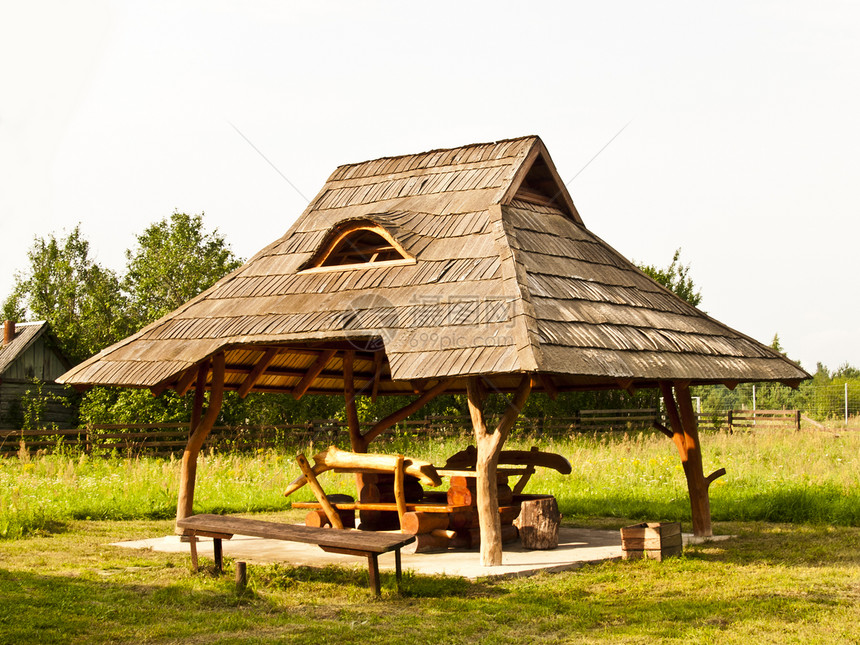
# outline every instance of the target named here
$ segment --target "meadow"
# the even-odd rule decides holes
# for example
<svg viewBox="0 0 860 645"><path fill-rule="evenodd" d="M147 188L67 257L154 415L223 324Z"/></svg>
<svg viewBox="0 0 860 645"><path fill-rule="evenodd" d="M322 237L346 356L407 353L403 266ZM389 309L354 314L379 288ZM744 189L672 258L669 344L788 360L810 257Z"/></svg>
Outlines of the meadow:
<svg viewBox="0 0 860 645"><path fill-rule="evenodd" d="M508 580L477 580L406 575L403 594L397 595L390 575L383 575L383 599L375 601L366 588L366 569L342 567L312 568L277 565L252 567L248 589L237 593L230 574L219 579L209 571L190 573L187 556L112 548L111 542L171 534L179 463L174 459L91 458L79 455L21 455L1 461L0 465L0 643L92 643L144 642L267 643L292 642L403 643L404 639L430 643L702 642L857 643L860 633L860 433L766 432L738 434L702 433L705 473L723 466L729 473L711 486L715 533L733 535L730 540L688 547L682 557L664 561L609 562L569 572ZM680 519L689 531L689 502L675 446L663 436L646 433L538 441L515 436L508 447L527 448L534 444L566 455L574 467L569 477L543 473L533 479L528 490L554 492L567 525L615 529L638 520ZM288 520L301 520L281 491L298 473L293 454L266 451L255 455L207 454L200 460L196 512L262 513ZM467 443L467 438L421 439L403 436L379 445L380 450L405 453L440 463ZM351 492L351 478L327 472L321 479L329 492ZM326 446L295 446L309 456Z"/></svg>
<svg viewBox="0 0 860 645"><path fill-rule="evenodd" d="M712 517L716 520L818 523L860 527L860 432L768 431L738 433L704 432L702 438L705 474L724 466L728 473L711 486ZM85 455L65 454L31 456L23 452L16 458L0 459L0 540L55 531L71 520L169 519L175 512L180 461L174 458L91 458ZM689 521L689 503L680 460L673 443L657 432L643 432L634 434L610 433L553 439L513 436L505 447L524 450L534 445L566 456L574 468L570 477L542 471L533 477L525 492L549 492L555 495L566 518L610 517ZM290 508L281 492L300 473L294 457L298 451L310 456L327 446L308 444L284 451L261 451L255 454L204 454L200 457L194 511L220 513L277 511ZM440 464L470 442L468 436L436 438L401 436L379 443L375 451L398 452ZM326 473L322 482L328 493L356 493L351 476ZM306 488L295 499L311 498Z"/></svg>

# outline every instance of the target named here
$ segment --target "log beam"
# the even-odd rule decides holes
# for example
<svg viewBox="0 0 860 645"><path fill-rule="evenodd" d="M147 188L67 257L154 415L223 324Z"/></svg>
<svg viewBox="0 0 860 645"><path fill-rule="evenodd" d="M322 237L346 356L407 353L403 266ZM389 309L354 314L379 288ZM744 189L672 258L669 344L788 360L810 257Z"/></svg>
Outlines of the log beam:
<svg viewBox="0 0 860 645"><path fill-rule="evenodd" d="M324 350L319 355L314 363L310 366L305 374L299 382L293 389L292 394L297 401L305 394L333 356L334 356L337 350Z"/></svg>
<svg viewBox="0 0 860 645"><path fill-rule="evenodd" d="M547 374L540 374L538 377L541 384L545 392L552 401L557 400L558 394L558 390L551 376Z"/></svg>
<svg viewBox="0 0 860 645"><path fill-rule="evenodd" d="M384 431L408 417L422 407L428 402L446 390L454 383L455 379L448 379L439 382L434 386L425 391L415 400L376 423L363 437L365 444L368 444Z"/></svg>
<svg viewBox="0 0 860 645"><path fill-rule="evenodd" d="M265 351L261 359L256 363L251 371L247 376L238 389L238 394L240 398L244 399L258 381L274 359L280 352L276 349L272 348Z"/></svg>
<svg viewBox="0 0 860 645"><path fill-rule="evenodd" d="M179 396L184 396L195 382L200 368L191 366L180 377L175 388L176 392Z"/></svg>
<svg viewBox="0 0 860 645"><path fill-rule="evenodd" d="M214 356L212 363L212 379L209 404L204 416L194 425L183 454L181 466L177 510L177 521L193 515L193 499L196 480L197 458L205 440L214 425L220 411L223 400L225 373L225 354L221 352ZM195 394L195 409L202 409L202 392L205 385L206 377L205 371L201 368L198 374L197 387ZM199 399L200 407L196 405ZM199 413L192 416L199 417Z"/></svg>

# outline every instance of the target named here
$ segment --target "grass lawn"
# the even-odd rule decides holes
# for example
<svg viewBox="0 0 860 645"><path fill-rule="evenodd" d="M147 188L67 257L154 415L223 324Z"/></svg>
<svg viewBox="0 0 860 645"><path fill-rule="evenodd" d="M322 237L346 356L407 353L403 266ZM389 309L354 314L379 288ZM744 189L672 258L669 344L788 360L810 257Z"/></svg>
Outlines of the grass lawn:
<svg viewBox="0 0 860 645"><path fill-rule="evenodd" d="M860 637L860 529L852 527L800 526L762 523L716 523L716 532L738 535L732 540L687 548L683 557L665 561L611 562L574 571L516 580L467 582L461 579L405 575L403 595L395 595L393 575L383 574L383 599L375 600L367 588L365 567L320 569L250 566L248 590L238 595L229 572L220 579L208 572L190 573L187 556L109 547L112 541L165 535L173 529L170 521L71 521L62 533L0 542L0 643L153 643L176 642L235 643L404 643L694 642L699 643L856 643ZM612 518L577 524L604 528L622 526L630 520Z"/></svg>
<svg viewBox="0 0 860 645"><path fill-rule="evenodd" d="M394 594L392 576L383 573L383 599L374 599L367 588L367 567L322 569L250 566L248 590L237 595L230 571L223 577L189 572L188 556L113 548L111 542L172 534L179 463L162 459L94 459L78 455L30 456L0 460L0 643L279 643L593 643L859 643L860 635L860 433L760 432L743 434L703 433L705 472L726 466L729 475L716 481L711 491L715 533L736 535L734 539L687 548L683 557L664 561L614 562L519 580L479 581L406 575L403 595ZM661 435L642 433L630 436L581 437L537 443L569 458L574 470L570 478L542 472L526 490L555 493L567 525L615 529L644 519L689 521L689 503L675 447ZM278 512L289 505L280 492L298 472L292 454L263 453L256 455L206 455L200 460L196 512ZM400 451L438 463L464 446L466 439L422 440L407 437L379 446L384 452ZM352 492L350 477L325 473L327 492ZM533 440L514 437L509 448L528 448ZM326 446L303 446L308 456ZM299 521L302 513L286 511L285 515Z"/></svg>

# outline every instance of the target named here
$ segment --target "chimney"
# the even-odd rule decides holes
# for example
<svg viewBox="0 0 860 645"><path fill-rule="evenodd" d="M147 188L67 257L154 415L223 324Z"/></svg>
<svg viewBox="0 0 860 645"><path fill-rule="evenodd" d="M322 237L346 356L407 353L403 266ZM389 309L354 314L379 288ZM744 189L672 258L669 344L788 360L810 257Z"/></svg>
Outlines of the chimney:
<svg viewBox="0 0 860 645"><path fill-rule="evenodd" d="M15 335L15 322L11 320L7 320L4 322L3 335L3 341L2 346L5 347L9 345L14 339Z"/></svg>

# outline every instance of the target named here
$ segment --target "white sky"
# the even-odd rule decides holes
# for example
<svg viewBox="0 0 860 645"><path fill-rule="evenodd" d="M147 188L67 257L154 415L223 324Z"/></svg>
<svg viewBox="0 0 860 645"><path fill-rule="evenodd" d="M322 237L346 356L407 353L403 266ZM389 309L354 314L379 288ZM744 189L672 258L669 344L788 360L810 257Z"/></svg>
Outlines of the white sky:
<svg viewBox="0 0 860 645"><path fill-rule="evenodd" d="M304 208L306 201L235 131L232 123L309 199L338 164L536 133L543 138L563 178L572 178L627 122L629 126L568 187L587 226L629 258L665 267L678 246L704 296L702 308L718 319L768 344L777 332L788 354L813 371L818 360L833 368L846 361L860 366L856 253L860 239L856 205L860 160L860 4L851 1L693 2L436 2L420 4L385 2L26 2L0 0L0 298L6 298L35 235L64 234L79 222L100 263L120 272L137 233L175 210L206 213L206 224L221 231L238 255L246 258L281 235Z"/></svg>

